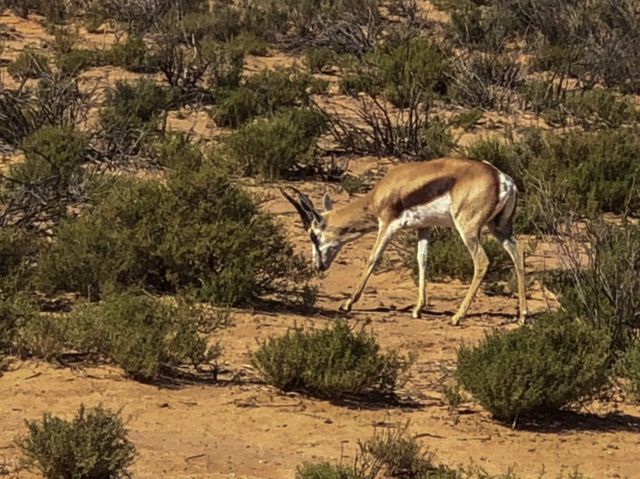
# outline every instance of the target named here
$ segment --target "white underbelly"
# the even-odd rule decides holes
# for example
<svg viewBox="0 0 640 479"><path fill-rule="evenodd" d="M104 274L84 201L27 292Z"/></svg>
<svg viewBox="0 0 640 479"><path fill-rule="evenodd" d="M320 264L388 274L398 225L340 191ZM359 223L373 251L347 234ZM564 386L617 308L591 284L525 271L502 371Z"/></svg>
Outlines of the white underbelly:
<svg viewBox="0 0 640 479"><path fill-rule="evenodd" d="M428 203L423 205L418 205L404 211L397 220L399 228L419 228L440 226L441 227L451 227L454 225L451 213L451 195L447 193Z"/></svg>

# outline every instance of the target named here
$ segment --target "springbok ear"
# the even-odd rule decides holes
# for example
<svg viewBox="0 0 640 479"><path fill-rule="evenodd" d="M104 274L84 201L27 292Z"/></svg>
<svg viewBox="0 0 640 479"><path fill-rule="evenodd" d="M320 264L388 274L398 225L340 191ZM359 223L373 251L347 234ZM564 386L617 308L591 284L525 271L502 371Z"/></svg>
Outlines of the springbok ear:
<svg viewBox="0 0 640 479"><path fill-rule="evenodd" d="M325 193L323 197L323 205L325 212L331 211L333 208L333 202L328 192L325 192Z"/></svg>

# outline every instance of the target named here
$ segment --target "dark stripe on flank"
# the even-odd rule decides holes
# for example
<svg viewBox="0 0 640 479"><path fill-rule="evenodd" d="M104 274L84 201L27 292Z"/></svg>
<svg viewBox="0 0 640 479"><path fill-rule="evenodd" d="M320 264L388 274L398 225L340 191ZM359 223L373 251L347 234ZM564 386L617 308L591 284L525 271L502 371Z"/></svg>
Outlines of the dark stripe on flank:
<svg viewBox="0 0 640 479"><path fill-rule="evenodd" d="M451 177L442 177L429 182L418 188L409 194L404 199L400 199L392 206L393 213L396 218L400 216L402 212L413 207L421 205L425 205L431 202L450 191L455 183L455 179Z"/></svg>

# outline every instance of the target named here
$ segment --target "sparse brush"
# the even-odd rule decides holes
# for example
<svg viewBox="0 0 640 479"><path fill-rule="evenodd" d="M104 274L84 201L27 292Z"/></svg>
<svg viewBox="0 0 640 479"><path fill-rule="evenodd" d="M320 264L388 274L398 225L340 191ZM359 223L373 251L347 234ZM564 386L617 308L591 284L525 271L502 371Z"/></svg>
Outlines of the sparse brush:
<svg viewBox="0 0 640 479"><path fill-rule="evenodd" d="M270 180L293 174L297 171L309 170L314 165L316 158L316 144L325 127L325 117L318 111L307 108L298 108L281 111L270 117L262 118L247 124L225 138L225 144L233 161L238 173L251 176L255 175Z"/></svg>
<svg viewBox="0 0 640 479"><path fill-rule="evenodd" d="M207 346L207 338L199 334L204 328L209 334L222 325L207 326L207 318L201 315L198 309L182 301L172 304L143 294L127 293L110 297L98 305L85 305L70 317L67 336L71 344L77 346L78 350L109 358L121 367L131 377L144 380L154 380L182 365L197 367L214 363L220 353L219 345Z"/></svg>
<svg viewBox="0 0 640 479"><path fill-rule="evenodd" d="M510 422L531 414L552 412L569 405L575 401L589 397L606 383L610 338L607 331L595 329L563 313L552 316L537 318L533 325L506 333L496 332L487 335L481 343L474 347L462 346L458 352L456 377L468 392L498 419Z"/></svg>
<svg viewBox="0 0 640 479"><path fill-rule="evenodd" d="M18 80L23 81L30 79L38 79L51 72L51 70L48 59L46 56L33 50L28 49L21 52L15 60L7 66L7 71L10 75Z"/></svg>
<svg viewBox="0 0 640 479"><path fill-rule="evenodd" d="M269 216L260 212L251 197L219 173L213 165L195 171L184 168L173 170L165 184L152 180L141 181L130 179L116 181L93 199L93 208L86 209L76 219L62 222L51 245L42 251L38 263L38 285L45 291L72 291L94 299L114 289L118 291L137 286L151 291L173 293L185 290L206 301L221 305L248 304L267 294L289 294L303 287L310 276L306 263L292 251L279 225Z"/></svg>
<svg viewBox="0 0 640 479"><path fill-rule="evenodd" d="M248 77L239 88L233 90L221 91L221 98L211 114L218 125L228 127L236 128L259 116L271 115L285 109L310 105L312 92L316 89L318 82L312 77L296 68L277 68L273 70L265 70Z"/></svg>
<svg viewBox="0 0 640 479"><path fill-rule="evenodd" d="M128 438L128 433L123 424L120 414L101 407L86 409L82 405L73 420L69 421L45 413L41 421L27 421L28 434L18 439L17 443L22 453L24 465L31 470L37 470L47 479L72 478L80 479L103 478L111 478L115 479L129 477L128 469L135 459L135 447Z"/></svg>
<svg viewBox="0 0 640 479"><path fill-rule="evenodd" d="M369 394L393 395L400 384L407 371L411 361L394 352L383 353L374 336L361 329L353 332L344 322L338 322L333 326L320 330L306 332L297 328L289 331L283 336L270 338L260 344L259 349L253 353L252 362L267 382L284 391L298 390L325 398L364 397Z"/></svg>

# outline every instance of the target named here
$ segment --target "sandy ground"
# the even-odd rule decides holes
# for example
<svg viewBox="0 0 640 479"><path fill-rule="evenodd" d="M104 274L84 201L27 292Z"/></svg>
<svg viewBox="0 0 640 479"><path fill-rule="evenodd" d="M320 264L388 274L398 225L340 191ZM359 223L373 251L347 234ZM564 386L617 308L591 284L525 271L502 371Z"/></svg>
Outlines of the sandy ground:
<svg viewBox="0 0 640 479"><path fill-rule="evenodd" d="M0 477L22 478L37 477L19 468L14 438L25 433L25 420L39 418L45 411L70 418L81 404L121 409L138 452L132 471L135 478L211 478L290 479L301 462L318 459L351 461L359 440L369 437L376 427L410 422L410 429L440 462L453 466L474 463L495 474L512 468L523 477L538 477L543 470L550 477L577 468L592 478L640 478L640 406L628 404L588 405L582 413L557 416L544 422L514 429L496 423L472 401L452 412L442 398L441 388L455 366L456 349L463 343L475 343L493 328L513 328L502 324L516 316L516 298L479 295L462 327L450 327L449 320L467 289L460 281L430 284L428 312L421 321L409 318L417 290L410 276L391 251L382 272L373 277L362 299L348 319L354 325L367 323L385 347L416 355L409 382L401 389L399 405L338 404L281 393L263 384L249 364L249 356L262 338L281 333L291 326L322 327L340 316L335 312L355 283L374 239L369 236L345 248L327 275L317 281L320 294L317 313L306 317L287 311L238 310L233 313L233 325L221 333L224 372L217 383L184 384L165 387L142 384L124 378L119 369L105 366L64 368L37 362L13 362L9 371L0 377ZM0 20L8 29L3 59L10 60L28 44L40 49L48 39L40 24L5 15ZM306 239L290 206L270 188L273 199L264 206L281 218L295 244L307 253ZM200 137L210 136L214 127L203 112L170 115L171 127L194 131ZM528 259L528 269L542 269L558 262L551 247L540 244ZM482 121L492 124L460 138L461 145L508 125L508 121L487 114ZM246 68L249 72L276 65L291 65L291 59L276 53L268 58L250 59ZM530 311L537 313L552 305L554 299L533 284L530 289ZM136 77L112 68L85 72L83 81ZM356 175L389 163L365 157L349 164ZM326 186L312 183L297 185L318 201ZM112 43L111 34L87 36L90 46L98 47ZM344 194L336 196L338 205L348 200ZM434 21L445 21L434 12L430 10ZM9 77L4 74L5 86L12 86Z"/></svg>
<svg viewBox="0 0 640 479"><path fill-rule="evenodd" d="M392 259L385 271L375 276L349 321L355 325L367 322L384 347L416 355L409 382L401 389L399 405L337 404L279 392L261 382L249 364L249 355L260 339L284 332L290 326L321 327L336 319L336 309L354 283L373 239L367 237L345 249L327 276L318 280L320 295L317 314L302 316L288 312L238 310L233 313L233 325L219 334L224 348L222 374L219 382L158 387L127 380L116 368L60 368L36 362L15 362L0 380L0 408L3 426L0 432L0 464L5 464L10 477L30 478L29 472L16 470L17 452L12 440L25 431L24 419L37 419L44 411L70 417L81 403L89 406L100 405L121 410L139 454L132 471L137 478L249 478L272 479L294 478L296 466L309 459L350 460L357 447L357 440L369 437L377 426L410 422L410 428L439 461L453 466L474 463L496 474L512 467L524 477L537 477L544 468L550 478L577 467L591 478L639 477L640 408L624 403L588 406L589 413L562 415L541 423L515 429L495 423L485 411L469 401L452 412L442 398L441 386L451 375L458 345L475 342L494 327L513 328L502 324L516 314L516 298L480 296L472 307L470 317L458 328L448 325L449 318L467 288L463 283L430 284L428 313L423 320L411 320L408 309L414 301L415 287L408 273ZM292 225L289 229L300 248L305 241L284 201L278 198L265 205ZM543 291L531 289L530 308L534 313L546 309ZM529 266L545 262L535 255L529 259Z"/></svg>

